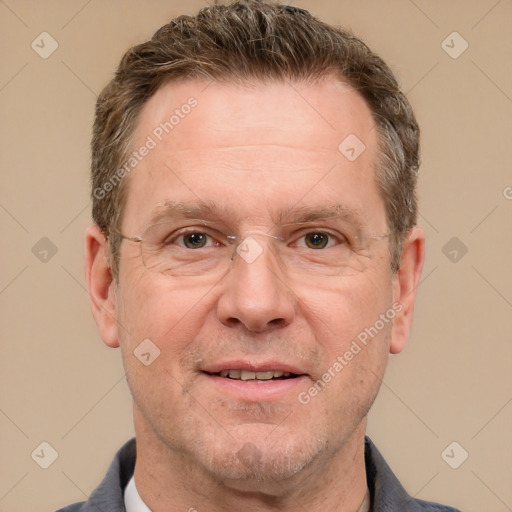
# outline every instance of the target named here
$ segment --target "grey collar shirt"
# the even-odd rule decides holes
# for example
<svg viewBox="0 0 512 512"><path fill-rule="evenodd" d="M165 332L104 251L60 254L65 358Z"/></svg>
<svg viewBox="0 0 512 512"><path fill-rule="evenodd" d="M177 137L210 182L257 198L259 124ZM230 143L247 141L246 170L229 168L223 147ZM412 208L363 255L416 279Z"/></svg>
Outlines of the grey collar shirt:
<svg viewBox="0 0 512 512"><path fill-rule="evenodd" d="M365 459L367 478L367 482L371 500L370 512L461 512L456 509L448 506L416 499L408 495L389 467L380 453L370 439L366 436L365 443ZM134 471L136 455L136 449L135 438L125 444L116 455L100 485L93 492L87 502L72 504L56 512L126 512L124 501L124 490Z"/></svg>

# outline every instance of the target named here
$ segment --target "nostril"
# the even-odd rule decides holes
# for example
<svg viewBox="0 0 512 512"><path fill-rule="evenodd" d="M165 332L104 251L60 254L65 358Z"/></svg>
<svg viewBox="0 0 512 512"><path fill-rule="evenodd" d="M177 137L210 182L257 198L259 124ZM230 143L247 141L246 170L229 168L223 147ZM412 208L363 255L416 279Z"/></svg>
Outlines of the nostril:
<svg viewBox="0 0 512 512"><path fill-rule="evenodd" d="M268 323L268 325L276 327L283 327L287 324L286 323L285 319L281 318L277 318L272 320Z"/></svg>
<svg viewBox="0 0 512 512"><path fill-rule="evenodd" d="M242 322L238 319L234 317L229 318L225 319L224 324L228 327L235 327L241 323Z"/></svg>
<svg viewBox="0 0 512 512"><path fill-rule="evenodd" d="M276 318L269 321L263 325L259 326L254 323L251 325L247 325L239 319L235 317L230 317L222 321L226 327L237 327L242 324L251 332L259 332L277 329L286 327L288 322L283 318Z"/></svg>

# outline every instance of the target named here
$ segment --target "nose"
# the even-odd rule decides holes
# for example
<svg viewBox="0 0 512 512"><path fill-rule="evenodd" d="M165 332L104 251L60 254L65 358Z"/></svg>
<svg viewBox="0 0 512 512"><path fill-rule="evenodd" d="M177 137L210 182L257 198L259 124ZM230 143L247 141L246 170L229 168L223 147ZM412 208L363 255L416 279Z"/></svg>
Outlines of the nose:
<svg viewBox="0 0 512 512"><path fill-rule="evenodd" d="M293 291L289 288L268 244L259 243L253 237L249 237L240 244L235 255L232 268L225 278L222 292L218 298L217 313L220 322L229 327L234 327L242 325L250 332L263 332L288 326L293 320L295 315L295 301Z"/></svg>

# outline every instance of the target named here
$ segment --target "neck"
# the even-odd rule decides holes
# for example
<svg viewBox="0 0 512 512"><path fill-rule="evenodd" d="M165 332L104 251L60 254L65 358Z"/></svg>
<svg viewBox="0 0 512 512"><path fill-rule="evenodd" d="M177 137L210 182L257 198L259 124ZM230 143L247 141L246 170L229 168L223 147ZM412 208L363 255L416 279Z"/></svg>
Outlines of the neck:
<svg viewBox="0 0 512 512"><path fill-rule="evenodd" d="M142 499L153 512L164 512L207 510L213 512L229 510L243 510L247 512L259 512L271 508L286 512L301 510L315 512L335 510L339 512L356 512L363 501L367 488L364 455L364 437L366 426L366 417L338 451L328 454L320 454L306 467L291 478L273 482L263 482L251 480L237 481L221 480L185 454L172 450L159 440L149 426L136 417L135 426L137 441L137 457L135 469L135 477L137 488Z"/></svg>

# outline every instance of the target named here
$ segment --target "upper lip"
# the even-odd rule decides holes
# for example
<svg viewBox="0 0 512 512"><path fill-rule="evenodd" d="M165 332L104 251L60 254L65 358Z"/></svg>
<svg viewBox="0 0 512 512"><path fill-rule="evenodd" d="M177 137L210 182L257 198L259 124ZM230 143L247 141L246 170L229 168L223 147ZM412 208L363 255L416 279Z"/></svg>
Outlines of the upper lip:
<svg viewBox="0 0 512 512"><path fill-rule="evenodd" d="M225 370L242 370L256 372L281 371L297 375L303 375L307 374L296 366L277 361L267 361L258 363L238 360L234 361L229 361L216 363L202 367L201 370L206 373L215 374Z"/></svg>

